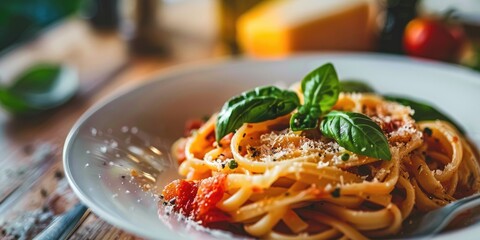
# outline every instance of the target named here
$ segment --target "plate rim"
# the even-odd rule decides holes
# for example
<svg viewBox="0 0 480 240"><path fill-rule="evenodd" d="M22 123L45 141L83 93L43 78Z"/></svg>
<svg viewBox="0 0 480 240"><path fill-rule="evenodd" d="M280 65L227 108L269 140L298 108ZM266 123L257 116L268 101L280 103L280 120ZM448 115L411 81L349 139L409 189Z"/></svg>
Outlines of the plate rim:
<svg viewBox="0 0 480 240"><path fill-rule="evenodd" d="M463 66L430 60L398 55L380 53L364 52L323 52L321 53L307 53L297 54L279 58L274 58L260 59L247 56L234 57L228 56L177 65L158 70L154 72L141 83L130 84L120 87L113 92L99 99L82 114L71 127L63 145L62 158L62 162L66 178L73 191L82 203L88 207L103 220L136 236L144 237L154 239L158 237L137 230L134 226L114 217L101 207L96 205L90 198L86 192L79 187L73 178L72 171L69 164L70 160L69 153L80 128L98 111L109 104L129 93L159 82L165 82L174 81L173 77L184 74L190 74L198 71L218 68L222 68L222 66L238 64L249 62L262 62L291 61L297 59L308 59L325 58L330 56L336 58L366 58L385 61L403 63L419 63L429 68L438 67L479 78L480 74L470 69ZM462 236L468 232L469 227L460 230L438 235L434 237L447 237ZM479 82L469 78L461 81L468 81L476 85L480 88L480 78ZM480 225L478 229L480 233Z"/></svg>

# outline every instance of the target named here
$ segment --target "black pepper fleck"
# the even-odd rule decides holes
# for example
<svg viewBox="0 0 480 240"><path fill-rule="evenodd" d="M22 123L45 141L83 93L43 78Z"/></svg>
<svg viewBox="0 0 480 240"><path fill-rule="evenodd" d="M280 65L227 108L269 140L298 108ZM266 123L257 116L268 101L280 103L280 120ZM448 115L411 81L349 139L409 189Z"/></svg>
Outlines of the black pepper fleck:
<svg viewBox="0 0 480 240"><path fill-rule="evenodd" d="M59 170L57 170L54 175L54 177L58 180L62 179L64 177L63 173Z"/></svg>
<svg viewBox="0 0 480 240"><path fill-rule="evenodd" d="M431 136L432 136L432 130L430 128L426 127L426 129L425 127L423 131L426 135Z"/></svg>
<svg viewBox="0 0 480 240"><path fill-rule="evenodd" d="M46 198L48 194L47 190L46 190L42 188L40 191L41 196L44 198Z"/></svg>
<svg viewBox="0 0 480 240"><path fill-rule="evenodd" d="M341 197L340 196L340 188L336 187L338 188L333 189L335 190L331 192L331 196L335 198Z"/></svg>
<svg viewBox="0 0 480 240"><path fill-rule="evenodd" d="M32 144L28 144L23 147L23 151L26 155L30 155L33 154L34 150L34 146Z"/></svg>

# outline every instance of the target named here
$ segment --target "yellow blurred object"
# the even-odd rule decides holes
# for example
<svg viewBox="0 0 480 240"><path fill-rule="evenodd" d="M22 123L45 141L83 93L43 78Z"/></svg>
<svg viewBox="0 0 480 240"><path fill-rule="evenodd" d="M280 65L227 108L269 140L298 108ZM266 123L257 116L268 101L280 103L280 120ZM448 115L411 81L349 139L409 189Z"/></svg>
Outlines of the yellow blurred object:
<svg viewBox="0 0 480 240"><path fill-rule="evenodd" d="M376 34L375 19L378 13L375 0L276 0L263 3L255 7L240 17L237 23L237 36L239 44L245 53L260 57L274 57L286 55L297 51L326 50L365 51L373 49Z"/></svg>

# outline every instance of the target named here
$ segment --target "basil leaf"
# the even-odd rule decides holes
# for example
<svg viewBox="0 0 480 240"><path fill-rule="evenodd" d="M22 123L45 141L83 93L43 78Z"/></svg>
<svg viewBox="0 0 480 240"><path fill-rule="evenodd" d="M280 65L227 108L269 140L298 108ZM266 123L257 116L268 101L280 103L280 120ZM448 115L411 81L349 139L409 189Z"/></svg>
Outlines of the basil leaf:
<svg viewBox="0 0 480 240"><path fill-rule="evenodd" d="M290 126L294 131L298 131L316 128L320 117L322 113L330 110L338 100L339 90L339 81L335 69L331 63L327 63L309 73L302 81L301 86L304 97L304 105L302 105L297 113L293 114L290 120Z"/></svg>
<svg viewBox="0 0 480 240"><path fill-rule="evenodd" d="M425 103L401 97L389 95L384 95L384 98L387 100L399 103L405 106L411 107L415 112L412 117L417 121L436 120L441 120L449 122L453 125L463 134L466 133L462 127L449 117L435 108Z"/></svg>
<svg viewBox="0 0 480 240"><path fill-rule="evenodd" d="M62 104L70 99L74 95L78 88L78 77L75 71L69 67L50 64L40 64L29 69L14 81L12 85L8 87L0 87L0 101L6 109L15 114L20 115L30 115L54 108Z"/></svg>
<svg viewBox="0 0 480 240"><path fill-rule="evenodd" d="M335 111L330 111L324 118L321 124L321 130L324 135L335 140L339 145L352 152L362 155L385 160L390 160L392 156L391 155L389 145L386 137L383 133L380 127L367 116L359 113Z"/></svg>
<svg viewBox="0 0 480 240"><path fill-rule="evenodd" d="M375 91L372 87L365 83L360 81L354 80L348 80L346 81L340 81L340 92L345 92L350 93L354 92L359 93L374 93Z"/></svg>
<svg viewBox="0 0 480 240"><path fill-rule="evenodd" d="M255 123L273 119L282 116L291 112L301 104L296 93L288 90L282 90L272 86L256 88L251 91L245 92L238 96L231 99L225 103L217 118L216 129L216 140L218 141L228 134L236 130L244 123Z"/></svg>
<svg viewBox="0 0 480 240"><path fill-rule="evenodd" d="M321 114L321 111L320 106L311 107L307 105L301 105L303 106L299 107L298 112L294 113L291 118L290 121L290 128L294 131L298 131L311 129L316 128L318 124L318 120Z"/></svg>
<svg viewBox="0 0 480 240"><path fill-rule="evenodd" d="M339 91L340 93L339 85L339 81L334 67L331 63L327 63L309 73L302 81L301 87L304 97L304 104L313 106L320 105L320 109L324 112L328 111L334 106L338 99Z"/></svg>
<svg viewBox="0 0 480 240"><path fill-rule="evenodd" d="M263 87L258 87L252 90L244 92L241 94L232 98L226 102L222 108L222 111L234 105L243 100L252 98L261 97L269 97L267 96L281 98L285 96L285 95L289 96L293 92L285 90L282 90L276 87L272 86L265 86ZM297 98L298 100L298 95Z"/></svg>

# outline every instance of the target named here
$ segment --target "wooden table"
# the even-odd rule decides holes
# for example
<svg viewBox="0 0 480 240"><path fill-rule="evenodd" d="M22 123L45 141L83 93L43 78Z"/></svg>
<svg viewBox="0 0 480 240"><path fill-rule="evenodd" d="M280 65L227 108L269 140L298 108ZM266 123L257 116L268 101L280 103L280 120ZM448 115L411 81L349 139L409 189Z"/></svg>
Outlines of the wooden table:
<svg viewBox="0 0 480 240"><path fill-rule="evenodd" d="M59 215L72 208L78 201L68 185L63 173L62 158L61 154L65 138L75 121L90 107L101 99L113 93L118 89L145 81L162 69L185 62L206 59L218 54L204 48L202 54L181 54L166 56L137 56L130 54L127 45L116 32L94 32L84 21L72 19L60 24L44 34L38 39L19 48L5 55L0 57L0 79L6 82L30 64L41 61L68 62L79 70L81 85L80 90L73 100L58 109L44 116L28 119L15 118L0 109L0 181L0 239L31 239L39 233ZM136 239L136 237L112 226L91 212L69 238L74 239Z"/></svg>

